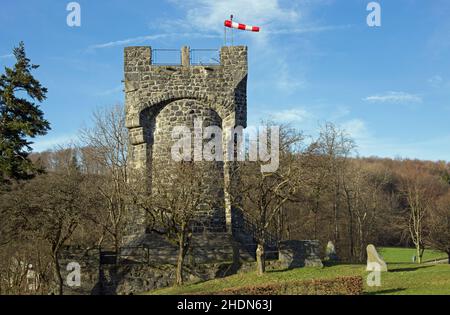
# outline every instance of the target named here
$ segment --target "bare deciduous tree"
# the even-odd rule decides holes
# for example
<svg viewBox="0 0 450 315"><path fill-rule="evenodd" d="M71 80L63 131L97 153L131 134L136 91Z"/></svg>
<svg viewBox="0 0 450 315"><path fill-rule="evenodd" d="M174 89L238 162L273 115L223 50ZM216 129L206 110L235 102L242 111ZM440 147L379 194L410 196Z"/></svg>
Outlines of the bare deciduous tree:
<svg viewBox="0 0 450 315"><path fill-rule="evenodd" d="M411 163L407 163L403 171L401 184L409 212L408 227L411 239L416 249L416 255L417 263L421 263L425 246L425 237L427 218L431 209L432 209L439 194L440 185L432 175L426 173L416 165Z"/></svg>
<svg viewBox="0 0 450 315"><path fill-rule="evenodd" d="M325 163L322 170L326 175L326 180L329 184L332 192L331 196L333 213L334 239L335 244L337 244L340 236L339 225L339 219L341 203L342 187L344 185L345 177L343 173L346 171L350 155L356 147L354 142L345 131L329 122L322 127L315 145L316 147L314 151L318 158L324 160ZM350 219L350 227L352 228L353 221Z"/></svg>
<svg viewBox="0 0 450 315"><path fill-rule="evenodd" d="M80 137L84 147L82 152L83 160L90 163L85 166L102 172L101 176L97 182L97 190L104 203L104 207L103 211L88 214L89 218L102 228L104 233L111 237L116 251L118 251L121 243L124 226L126 218L128 191L127 155L128 151L128 133L125 124L125 113L122 106L117 105L110 108L106 108L98 110L93 114L93 127L82 129ZM103 236L98 242L100 246L103 241Z"/></svg>
<svg viewBox="0 0 450 315"><path fill-rule="evenodd" d="M174 162L166 163L154 161L153 168L151 193L147 195L144 190L136 199L136 205L145 210L148 216L148 226L149 230L162 236L178 247L178 255L176 273L176 285L183 285L183 269L186 255L191 250L194 227L202 222L201 212L208 212L216 206L219 196L210 190L214 187L213 191L220 191L219 187L223 185L219 178L210 175L214 173L214 164L210 162Z"/></svg>
<svg viewBox="0 0 450 315"><path fill-rule="evenodd" d="M51 173L39 176L29 182L18 192L22 197L22 201L20 205L16 207L16 215L22 219L24 228L33 235L46 241L49 246L56 280L59 294L63 294L63 280L61 274L59 259L60 252L62 248L71 237L79 224L81 215L89 201L84 184L84 177L77 169L74 164L67 172Z"/></svg>
<svg viewBox="0 0 450 315"><path fill-rule="evenodd" d="M270 228L274 223L274 219L278 216L287 202L294 200L298 189L301 176L301 170L298 159L300 145L303 138L302 134L287 125L283 125L279 127L280 134L279 143L279 165L278 169L272 172L261 173L262 161L241 163L236 169L239 173L241 178L239 189L235 190L237 195L233 197L235 207L241 208L242 212L253 221L254 227L256 230L254 234L257 244L256 254L257 262L257 274L262 275L265 271L265 248L268 238L271 233ZM270 127L272 123L268 122L266 127ZM271 146L270 141L267 145Z"/></svg>
<svg viewBox="0 0 450 315"><path fill-rule="evenodd" d="M346 202L348 214L347 220L349 225L348 236L350 243L349 252L351 261L356 257L358 261L363 261L365 256L367 241L370 234L374 229L378 213L383 205L383 196L382 191L387 181L388 177L388 173L378 173L362 165L361 160L355 160L350 162L346 169L345 179L342 186ZM356 256L356 249L358 254ZM356 224L356 230L354 227Z"/></svg>
<svg viewBox="0 0 450 315"><path fill-rule="evenodd" d="M438 200L436 207L431 211L429 218L429 232L426 239L428 245L435 249L441 250L448 254L449 265L450 263L450 194L449 192Z"/></svg>

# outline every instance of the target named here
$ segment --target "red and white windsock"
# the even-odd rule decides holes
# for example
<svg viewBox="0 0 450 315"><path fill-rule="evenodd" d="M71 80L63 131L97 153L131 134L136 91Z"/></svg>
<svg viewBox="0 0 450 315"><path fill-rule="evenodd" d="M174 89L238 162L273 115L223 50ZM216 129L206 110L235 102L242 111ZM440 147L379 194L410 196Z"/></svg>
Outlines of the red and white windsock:
<svg viewBox="0 0 450 315"><path fill-rule="evenodd" d="M232 28L249 31L255 32L259 32L260 31L260 27L256 26L252 26L235 22L231 20L225 20L224 25L225 27Z"/></svg>

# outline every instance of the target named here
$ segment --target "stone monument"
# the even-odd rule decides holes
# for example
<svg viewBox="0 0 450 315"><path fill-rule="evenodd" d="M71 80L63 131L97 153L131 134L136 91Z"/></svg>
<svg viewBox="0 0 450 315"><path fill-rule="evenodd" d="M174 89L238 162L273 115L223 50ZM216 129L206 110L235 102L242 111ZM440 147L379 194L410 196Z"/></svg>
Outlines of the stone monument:
<svg viewBox="0 0 450 315"><path fill-rule="evenodd" d="M307 240L303 241L293 240L287 241L281 241L278 246L279 254L279 260L282 266L289 269L301 267L323 267L323 265L318 254L319 246L319 241L315 240Z"/></svg>
<svg viewBox="0 0 450 315"><path fill-rule="evenodd" d="M387 265L380 255L378 253L374 245L370 244L367 247L367 266L366 270L369 271L379 271L386 272L388 271L387 266Z"/></svg>
<svg viewBox="0 0 450 315"><path fill-rule="evenodd" d="M325 251L325 256L328 261L337 261L338 259L337 253L336 252L335 247L332 241L329 241L327 244Z"/></svg>

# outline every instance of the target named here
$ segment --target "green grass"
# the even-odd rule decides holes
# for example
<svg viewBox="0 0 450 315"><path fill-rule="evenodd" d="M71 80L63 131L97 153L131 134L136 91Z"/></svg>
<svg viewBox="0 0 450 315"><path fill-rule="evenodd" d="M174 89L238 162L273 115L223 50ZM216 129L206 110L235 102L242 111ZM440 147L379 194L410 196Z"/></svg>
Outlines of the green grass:
<svg viewBox="0 0 450 315"><path fill-rule="evenodd" d="M412 257L416 255L416 250L412 248L380 248L379 253L384 258L387 263L412 263ZM435 261L436 260L447 259L447 254L443 252L434 250L424 250L423 262Z"/></svg>
<svg viewBox="0 0 450 315"><path fill-rule="evenodd" d="M365 287L365 294L450 294L450 265L446 264L440 265L421 265L410 263L413 249L393 248L384 248L380 251L388 264L389 273L382 273L381 282L381 287ZM170 294L174 295L183 294L204 294L213 293L228 288L288 281L310 279L328 279L343 276L351 276L358 275L363 276L364 281L368 273L365 270L365 265L354 265L345 264L339 265L326 266L322 268L301 268L290 270L278 270L270 271L260 277L253 272L233 275L222 279L216 279L200 283L187 285L180 287L172 287L149 292L146 294ZM433 260L436 258L446 258L441 252L431 251L425 256L425 260Z"/></svg>

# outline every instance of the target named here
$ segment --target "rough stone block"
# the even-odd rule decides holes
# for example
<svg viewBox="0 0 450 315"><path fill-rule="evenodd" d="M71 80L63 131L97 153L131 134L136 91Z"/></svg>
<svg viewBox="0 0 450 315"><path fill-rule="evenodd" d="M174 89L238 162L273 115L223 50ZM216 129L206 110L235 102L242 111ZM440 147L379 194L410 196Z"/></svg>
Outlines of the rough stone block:
<svg viewBox="0 0 450 315"><path fill-rule="evenodd" d="M286 268L311 267L322 267L323 265L318 255L319 251L319 242L315 240L306 240L302 241L292 240L287 241L283 241L279 243L279 260L282 265Z"/></svg>
<svg viewBox="0 0 450 315"><path fill-rule="evenodd" d="M383 259L378 253L374 245L370 244L367 247L367 266L366 270L369 271L376 271L387 272L388 270L386 262Z"/></svg>

